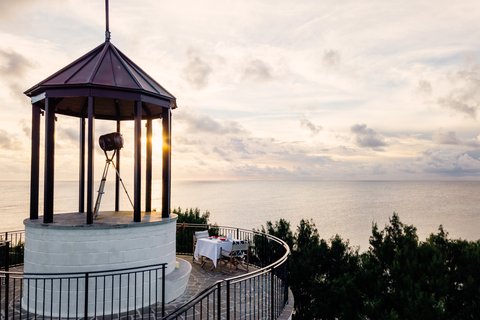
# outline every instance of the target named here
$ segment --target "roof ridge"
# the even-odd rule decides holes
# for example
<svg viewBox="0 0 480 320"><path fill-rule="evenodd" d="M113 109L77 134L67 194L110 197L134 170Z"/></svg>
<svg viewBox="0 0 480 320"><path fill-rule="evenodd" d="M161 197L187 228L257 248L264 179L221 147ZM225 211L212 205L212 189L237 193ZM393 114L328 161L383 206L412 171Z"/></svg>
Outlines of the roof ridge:
<svg viewBox="0 0 480 320"><path fill-rule="evenodd" d="M92 81L96 75L100 66L101 66L101 63L105 57L106 54L111 43L107 41L106 41L103 48L99 58L94 67L94 68L87 81L88 83L92 82Z"/></svg>
<svg viewBox="0 0 480 320"><path fill-rule="evenodd" d="M123 66L123 67L127 69L128 73L138 87L138 89L143 89L143 88L136 78L132 73L132 72L129 67L125 62L123 58L123 57L120 56L115 46L112 43L111 47L114 54L118 56L117 57L119 61Z"/></svg>

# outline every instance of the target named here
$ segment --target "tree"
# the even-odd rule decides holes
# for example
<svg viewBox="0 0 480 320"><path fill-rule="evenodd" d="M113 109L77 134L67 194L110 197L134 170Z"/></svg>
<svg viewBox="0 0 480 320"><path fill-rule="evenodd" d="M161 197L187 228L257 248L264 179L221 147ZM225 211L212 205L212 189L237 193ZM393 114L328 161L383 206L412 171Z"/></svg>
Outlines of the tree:
<svg viewBox="0 0 480 320"><path fill-rule="evenodd" d="M432 234L424 241L419 241L415 227L401 223L399 216L395 212L382 231L373 223L369 249L361 255L338 235L328 240L321 239L312 220L301 220L296 231L292 236L289 223L283 219L275 223L267 222L266 231L283 239L291 245L292 255L290 261L290 287L294 295L295 303L295 319L480 319L480 241L450 240L447 233L441 225L436 234Z"/></svg>

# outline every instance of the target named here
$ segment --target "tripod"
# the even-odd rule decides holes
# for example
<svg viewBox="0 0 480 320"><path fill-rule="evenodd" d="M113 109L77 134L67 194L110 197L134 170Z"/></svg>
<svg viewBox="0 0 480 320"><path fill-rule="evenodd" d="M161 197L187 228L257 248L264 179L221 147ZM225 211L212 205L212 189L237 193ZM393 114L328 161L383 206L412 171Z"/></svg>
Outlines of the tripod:
<svg viewBox="0 0 480 320"><path fill-rule="evenodd" d="M127 196L129 201L133 208L134 206L126 188L114 163L113 160L116 154L117 150L115 149L111 157L110 158L105 150L104 151L106 159L106 162L102 176L94 209L94 217L97 218L103 194L104 194L104 189L108 172L110 165L112 165L115 170L116 174L118 177Z"/></svg>

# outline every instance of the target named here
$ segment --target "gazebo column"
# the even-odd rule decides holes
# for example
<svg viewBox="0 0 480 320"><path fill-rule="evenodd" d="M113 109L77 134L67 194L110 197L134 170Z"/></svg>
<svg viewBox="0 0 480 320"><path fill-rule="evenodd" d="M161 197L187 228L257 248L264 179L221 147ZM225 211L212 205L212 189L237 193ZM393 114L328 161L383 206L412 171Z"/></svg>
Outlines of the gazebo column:
<svg viewBox="0 0 480 320"><path fill-rule="evenodd" d="M54 161L55 139L55 108L52 99L47 97L45 100L45 161L44 184L44 223L53 223L54 201Z"/></svg>
<svg viewBox="0 0 480 320"><path fill-rule="evenodd" d="M94 179L94 100L92 96L89 96L88 99L87 114L88 120L87 145L87 209L86 224L93 224L93 217Z"/></svg>
<svg viewBox="0 0 480 320"><path fill-rule="evenodd" d="M31 143L31 164L30 205L30 219L34 220L38 218L39 188L39 164L40 142L40 119L41 111L39 106L35 104L32 104L32 120Z"/></svg>
<svg viewBox="0 0 480 320"><path fill-rule="evenodd" d="M145 198L146 196L145 203L145 212L151 212L152 180L152 120L148 118L146 125L146 185Z"/></svg>
<svg viewBox="0 0 480 320"><path fill-rule="evenodd" d="M164 108L162 111L162 132L163 137L162 156L162 218L169 218L170 216L171 185L171 108Z"/></svg>
<svg viewBox="0 0 480 320"><path fill-rule="evenodd" d="M141 222L141 131L142 109L142 101L135 101L134 111L135 115L134 122L134 222Z"/></svg>
<svg viewBox="0 0 480 320"><path fill-rule="evenodd" d="M115 210L117 213L120 209L120 192L119 194L120 188L120 179L119 175L115 174ZM120 174L120 150L119 148L116 152L116 168L119 174ZM119 133L121 132L120 120L117 120L116 125L116 132Z"/></svg>
<svg viewBox="0 0 480 320"><path fill-rule="evenodd" d="M83 213L85 204L85 120L82 116L80 119L80 137L79 142L80 146L79 159L79 213Z"/></svg>

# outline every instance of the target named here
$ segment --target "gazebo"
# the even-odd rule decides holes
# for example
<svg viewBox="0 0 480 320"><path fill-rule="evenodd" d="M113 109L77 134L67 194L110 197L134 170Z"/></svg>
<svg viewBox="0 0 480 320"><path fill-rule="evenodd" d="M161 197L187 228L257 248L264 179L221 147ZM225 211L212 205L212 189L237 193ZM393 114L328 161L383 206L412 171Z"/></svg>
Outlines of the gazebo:
<svg viewBox="0 0 480 320"><path fill-rule="evenodd" d="M170 215L171 179L171 132L172 110L176 108L176 98L111 43L108 18L108 0L106 0L106 23L105 42L26 91L32 105L30 218L24 221L26 237L24 273L37 273L106 272L123 268L141 268L147 265L163 263L167 265L166 272L167 302L183 293L190 273L189 264L175 256L176 215ZM120 133L122 121L134 121L134 178L133 211L120 211L119 191L120 177L116 175L115 200L115 211L101 213L99 220L94 220L94 179L95 119L116 121L116 132ZM55 123L57 114L79 118L79 166L78 211L54 214L54 203ZM152 211L152 121L156 119L161 119L163 136L162 155L162 214ZM43 113L45 120L43 219L39 219L40 133L40 121ZM142 120L146 122L145 202L143 211L141 198L142 184L141 144ZM65 289L51 287L49 292L43 291L46 299L57 294L69 296ZM30 308L37 305L32 297L24 296L24 308ZM120 170L120 150L116 150L116 169ZM113 284L103 289L113 291L118 284ZM85 296L88 296L88 283L85 283ZM52 315L56 308L64 310L59 306L52 306ZM138 297L126 297L127 302Z"/></svg>
<svg viewBox="0 0 480 320"><path fill-rule="evenodd" d="M176 98L166 90L111 43L108 28L105 42L25 92L32 102L32 138L30 219L38 219L39 169L40 117L43 109L45 115L45 161L44 196L44 223L53 223L54 206L55 113L80 118L80 136L79 213L84 212L85 160L85 143L86 147L86 224L93 224L94 186L94 120L99 119L116 121L119 133L121 121L134 120L134 200L133 221L141 222L141 120L147 120L146 186L145 212L151 212L152 160L152 119L161 118L163 127L162 188L162 217L168 218L170 214L171 166L171 110L176 108ZM116 176L115 211L119 211L119 177ZM117 153L117 168L120 169L120 157Z"/></svg>

